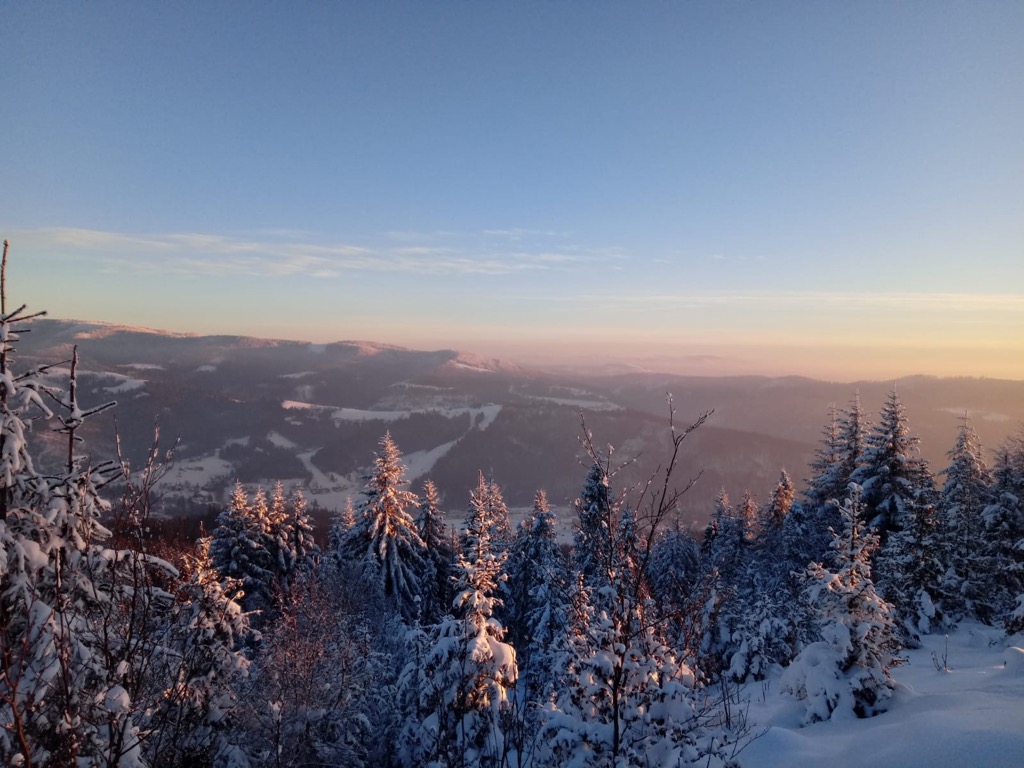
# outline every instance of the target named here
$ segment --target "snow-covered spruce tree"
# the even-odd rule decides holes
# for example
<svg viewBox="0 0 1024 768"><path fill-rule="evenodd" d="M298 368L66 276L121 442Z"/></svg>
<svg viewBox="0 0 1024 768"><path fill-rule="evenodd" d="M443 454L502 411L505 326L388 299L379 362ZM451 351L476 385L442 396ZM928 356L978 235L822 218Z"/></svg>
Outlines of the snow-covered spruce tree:
<svg viewBox="0 0 1024 768"><path fill-rule="evenodd" d="M859 465L849 478L863 488L863 512L866 517L865 521L884 545L890 533L904 528L909 518L909 507L924 494L931 493L934 488L934 481L925 461L919 455L918 438L910 433L904 406L894 388L890 393L882 410L878 423L868 434Z"/></svg>
<svg viewBox="0 0 1024 768"><path fill-rule="evenodd" d="M719 607L717 619L721 634L726 638L722 671L737 683L750 677L757 680L763 679L772 665L788 665L796 652L798 641L798 626L805 618L799 608L799 585L783 553L785 523L793 502L794 490L787 473L783 470L769 502L757 511L756 537L741 553L740 564L734 576L728 594L732 597Z"/></svg>
<svg viewBox="0 0 1024 768"><path fill-rule="evenodd" d="M730 648L732 652L722 673L738 683L749 679L764 680L773 666L783 667L789 664L797 653L796 625L790 615L790 596L784 592L775 592L760 585L749 593L745 611L737 616L733 623Z"/></svg>
<svg viewBox="0 0 1024 768"><path fill-rule="evenodd" d="M863 489L863 514L870 529L879 536L881 544L873 565L872 577L881 594L894 606L906 643L917 644L919 633L930 632L944 621L944 611L940 595L944 571L936 506L934 481L926 463L917 453L918 439L909 432L903 406L895 391L890 393L876 426L869 435L862 464L854 474L854 479Z"/></svg>
<svg viewBox="0 0 1024 768"><path fill-rule="evenodd" d="M983 452L978 436L965 415L954 446L948 454L949 465L940 473L946 477L937 503L944 564L947 568L943 588L947 609L959 616L968 615L991 624L998 612L997 593L991 581L997 567L989 558L984 511L992 501L992 477L984 461Z"/></svg>
<svg viewBox="0 0 1024 768"><path fill-rule="evenodd" d="M723 487L716 496L711 520L709 524L710 532L706 532L705 539L702 545L702 557L711 565L718 569L723 580L730 583L734 582L742 565L743 553L747 546L749 530L737 510L732 507L727 491Z"/></svg>
<svg viewBox="0 0 1024 768"><path fill-rule="evenodd" d="M379 580L385 595L392 600L403 619L410 623L419 617L424 590L424 578L427 571L426 548L417 530L410 511L416 508L418 501L416 495L405 488L405 468L401 461L401 452L387 432L379 442L380 448L375 456L372 472L368 475L366 485L356 509L357 520L343 541L342 548L347 559L363 562L367 578Z"/></svg>
<svg viewBox="0 0 1024 768"><path fill-rule="evenodd" d="M455 553L446 523L445 514L440 505L438 489L432 480L427 480L424 485L416 525L426 549L426 560L429 565L428 572L428 583L424 583L423 612L423 623L435 623L450 611L453 599L452 573Z"/></svg>
<svg viewBox="0 0 1024 768"><path fill-rule="evenodd" d="M672 525L659 532L651 549L650 578L652 596L661 621L664 625L669 644L674 647L695 647L696 643L689 637L686 614L700 577L699 545L691 532L682 528L678 517Z"/></svg>
<svg viewBox="0 0 1024 768"><path fill-rule="evenodd" d="M336 511L332 517L328 535L328 541L327 554L329 558L337 562L344 561L346 557L345 549L345 542L349 534L356 526L356 513L351 497L346 497L345 503L342 509Z"/></svg>
<svg viewBox="0 0 1024 768"><path fill-rule="evenodd" d="M491 543L495 550L503 554L507 553L514 537L511 527L509 513L500 487L493 479L487 480L483 472L479 470L477 486L470 492L470 502L469 517L481 520L480 524L487 526ZM463 536L463 543L467 540Z"/></svg>
<svg viewBox="0 0 1024 768"><path fill-rule="evenodd" d="M293 581L297 574L306 574L314 568L320 556L320 549L314 539L314 526L307 509L307 502L301 488L295 488L290 496L288 506L288 540L293 567L291 574Z"/></svg>
<svg viewBox="0 0 1024 768"><path fill-rule="evenodd" d="M542 726L535 761L541 766L576 766L727 765L737 745L712 723L721 722L722 712L695 684L694 675L666 643L661 622L657 620L649 590L653 533L676 511L681 496L693 481L681 491L671 487L683 439L706 420L708 413L685 429L677 431L670 417L672 453L661 474L639 490L635 504L627 504L622 494L611 501L611 514L619 523L608 532L604 547L612 555L605 571L592 580L601 586L589 587L582 574L578 574L574 618L560 674L565 681ZM584 427L584 443L592 459L597 454Z"/></svg>
<svg viewBox="0 0 1024 768"><path fill-rule="evenodd" d="M826 501L835 499L840 501L845 498L848 492L848 483L852 481L865 460L865 454L869 445L869 435L873 429L861 405L859 391L845 408L839 413L838 424L839 429L838 460L825 480L834 495L830 495Z"/></svg>
<svg viewBox="0 0 1024 768"><path fill-rule="evenodd" d="M110 461L92 469L74 450L78 439L75 434L87 415L79 407L76 394L78 356L74 349L67 394L46 389L64 412L57 416L68 439L67 462L63 473L50 479L44 514L47 530L36 530L40 540L48 543L47 568L36 574L36 607L48 609L51 638L34 637L28 642L51 657L55 674L41 704L55 730L56 742L51 756L56 764L68 758L131 763L137 758L138 734L131 710L132 703L119 671L107 663L112 655L120 653L116 636L109 644L103 631L118 632L116 627L105 626L104 619L116 618L120 593L117 576L122 553L99 545L111 535L98 521L110 506L99 494L99 487L109 481L118 470Z"/></svg>
<svg viewBox="0 0 1024 768"><path fill-rule="evenodd" d="M291 551L288 533L289 521L286 498L282 481L278 480L274 485L271 492L267 514L270 546L275 573L283 575L291 573L295 566Z"/></svg>
<svg viewBox="0 0 1024 768"><path fill-rule="evenodd" d="M997 451L993 469L994 482L992 503L984 510L988 557L993 566L993 577L992 585L994 601L998 607L998 616L1003 622L1008 634L1024 632L1024 431L1008 439Z"/></svg>
<svg viewBox="0 0 1024 768"><path fill-rule="evenodd" d="M308 572L313 566L319 550L313 538L313 525L306 511L306 502L301 490L296 489L290 499L286 499L282 482L278 480L272 491L267 518L266 547L269 553L275 580L273 587L275 601L289 602L292 586L302 572Z"/></svg>
<svg viewBox="0 0 1024 768"><path fill-rule="evenodd" d="M243 605L255 614L253 620L259 625L271 623L276 618L279 587L275 531L273 530L269 500L262 486L257 486L248 510L251 518L254 549L253 569L248 573L244 585Z"/></svg>
<svg viewBox="0 0 1024 768"><path fill-rule="evenodd" d="M275 579L273 586L275 602L288 602L291 583L297 567L297 559L292 549L291 522L282 481L278 480L272 490L267 511L266 542Z"/></svg>
<svg viewBox="0 0 1024 768"><path fill-rule="evenodd" d="M787 547L787 524L796 504L796 492L795 487L787 471L782 469L776 486L771 493L768 502L759 511L754 557L759 581L759 590L770 593L786 606L797 602L798 584L793 572L798 570L788 556ZM795 625L799 618L796 611L787 609L783 611L784 616Z"/></svg>
<svg viewBox="0 0 1024 768"><path fill-rule="evenodd" d="M833 534L833 570L816 563L807 569L806 598L818 619L822 640L806 646L785 671L780 682L782 689L805 702L805 723L828 720L837 709L851 710L859 717L869 717L884 711L894 688L890 673L899 649L891 607L878 594L871 579L871 556L878 543L877 535L866 532L861 506L859 485L851 484L849 495L840 509L843 529Z"/></svg>
<svg viewBox="0 0 1024 768"><path fill-rule="evenodd" d="M504 588L510 642L516 648L524 696L527 701L544 701L550 693L552 650L557 638L565 637L568 617L569 583L568 565L557 541L556 522L544 491L540 489L535 497L531 516L522 522L505 566L508 576Z"/></svg>
<svg viewBox="0 0 1024 768"><path fill-rule="evenodd" d="M841 525L838 515L839 503L846 496L848 485L860 464L868 429L858 393L845 410L839 411L833 406L829 412L829 420L823 430L820 444L810 465L811 475L802 494L787 517L784 526L784 554L789 571L802 572L810 562L821 562L827 565L831 552L831 529L838 529Z"/></svg>
<svg viewBox="0 0 1024 768"><path fill-rule="evenodd" d="M8 242L4 241L0 318L0 666L0 757L7 765L56 765L59 758L52 754L62 736L60 714L48 700L58 672L58 644L62 636L56 620L56 572L60 532L50 526L45 514L50 490L44 478L36 472L26 438L26 420L36 415L45 419L52 415L40 397L39 371L30 371L19 376L11 369L18 335L15 323L26 323L44 313L27 314L24 305L9 313L6 304L6 273Z"/></svg>
<svg viewBox="0 0 1024 768"><path fill-rule="evenodd" d="M149 765L170 768L188 768L199 765L245 765L247 758L244 749L232 741L239 684L248 674L249 660L237 649L249 632L247 617L231 595L240 590L240 581L222 578L212 566L209 537L197 541L195 554L185 557L185 567L188 577L179 585L161 646L162 652L154 657L151 679L155 689L142 718L142 728L148 735L143 744L143 753Z"/></svg>
<svg viewBox="0 0 1024 768"><path fill-rule="evenodd" d="M274 604L274 563L272 555L267 546L269 535L269 522L265 496L260 488L252 504L241 483L236 481L228 507L219 514L212 536L210 551L213 566L222 578L236 580L243 586L239 602L248 614L254 627L262 627L268 620Z"/></svg>
<svg viewBox="0 0 1024 768"><path fill-rule="evenodd" d="M768 503L758 510L757 535L758 549L766 553L770 552L773 560L778 563L784 547L784 531L785 523L792 509L796 493L791 477L785 469L781 469L779 479L770 496Z"/></svg>
<svg viewBox="0 0 1024 768"><path fill-rule="evenodd" d="M401 695L407 706L398 757L403 765L467 768L478 766L502 766L508 763L510 750L502 726L510 706L510 694L518 677L515 650L503 640L504 628L494 617L506 555L493 547L491 522L481 506L479 513L471 514L455 569L456 593L454 612L429 630L428 637L413 643L419 648L409 664L422 665L422 671L407 666L401 677L405 686Z"/></svg>
<svg viewBox="0 0 1024 768"><path fill-rule="evenodd" d="M711 605L714 609L705 612L707 623L703 634L701 670L713 677L718 670L733 681L740 682L748 678L763 679L771 666L788 664L795 652L798 614L793 608L797 592L785 560L779 556L783 540L783 527L793 496L792 485L784 471L770 502L758 510L749 493L745 494L738 511L718 518L719 534L709 549L710 561L703 572L717 576L716 582L706 586L717 592Z"/></svg>
<svg viewBox="0 0 1024 768"><path fill-rule="evenodd" d="M756 507L749 493L745 493L739 509L734 509L724 488L716 496L712 517L702 550L701 576L704 581L698 591L709 596L703 612L703 617L700 646L698 650L698 669L709 679L718 679L719 674L729 668L732 655L743 644L741 639L732 637L739 627L748 606L753 602L751 572L752 565L754 522Z"/></svg>
<svg viewBox="0 0 1024 768"><path fill-rule="evenodd" d="M573 565L588 584L594 584L606 572L612 561L612 553L608 548L611 536L618 522L612 515L612 495L610 484L612 472L611 461L611 447L605 453L593 461L586 477L581 495L573 504L577 516L574 534Z"/></svg>
<svg viewBox="0 0 1024 768"><path fill-rule="evenodd" d="M920 497L908 507L909 515L903 529L892 533L877 555L873 575L880 592L893 606L903 642L907 647L916 647L920 641L920 635L935 631L947 622L943 586L943 556L936 509L929 495Z"/></svg>

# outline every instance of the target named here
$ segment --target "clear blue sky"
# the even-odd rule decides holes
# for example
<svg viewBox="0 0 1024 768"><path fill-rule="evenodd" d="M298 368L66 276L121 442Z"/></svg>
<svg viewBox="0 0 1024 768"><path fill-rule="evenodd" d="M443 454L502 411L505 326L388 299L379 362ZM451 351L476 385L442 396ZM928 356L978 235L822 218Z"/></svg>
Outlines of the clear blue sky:
<svg viewBox="0 0 1024 768"><path fill-rule="evenodd" d="M0 1L0 235L12 241L11 294L53 314L201 333L236 333L320 341L356 338L525 359L623 357L692 372L794 372L848 379L927 372L1024 377L1024 2L568 2L20 3Z"/></svg>

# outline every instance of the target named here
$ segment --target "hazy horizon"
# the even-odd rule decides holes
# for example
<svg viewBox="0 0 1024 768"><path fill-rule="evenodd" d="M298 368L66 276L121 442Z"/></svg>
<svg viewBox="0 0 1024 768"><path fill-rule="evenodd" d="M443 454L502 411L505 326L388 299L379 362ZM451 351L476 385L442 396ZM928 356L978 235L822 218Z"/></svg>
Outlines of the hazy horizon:
<svg viewBox="0 0 1024 768"><path fill-rule="evenodd" d="M659 373L705 377L756 376L779 378L794 376L834 383L883 382L919 376L1024 381L1022 377L963 373L946 373L941 370L910 370L893 374L900 366L894 363L885 368L890 358L883 358L873 366L861 367L862 373L852 378L838 374L830 376L827 363L818 356L805 369L774 368L768 363L757 364L772 351L761 352L760 358L756 349L677 349L673 355L670 344L658 354L643 354L622 350L596 355L580 347L545 350L522 343L482 340L464 345L448 343L403 344L369 337L348 336L309 338L296 335L286 336L264 335L218 330L190 331L179 328L136 325L94 318L58 316L48 311L46 319L56 322L91 324L133 331L192 337L238 337L313 344L364 343L427 352L448 350L473 358L553 372L609 373ZM898 355L906 350L893 349L891 354ZM88 337L83 337L81 344L88 344Z"/></svg>
<svg viewBox="0 0 1024 768"><path fill-rule="evenodd" d="M844 381L922 374L1024 379L1024 70L1024 6L1018 3L686 4L606 3L257 5L224 1L192 7L100 2L81 6L25 4L7 6L0 98L10 111L0 142L6 161L0 193L0 238L11 239L10 297L54 315L184 332L330 342L351 338L424 349L441 347L540 365L625 363L682 373L796 375Z"/></svg>

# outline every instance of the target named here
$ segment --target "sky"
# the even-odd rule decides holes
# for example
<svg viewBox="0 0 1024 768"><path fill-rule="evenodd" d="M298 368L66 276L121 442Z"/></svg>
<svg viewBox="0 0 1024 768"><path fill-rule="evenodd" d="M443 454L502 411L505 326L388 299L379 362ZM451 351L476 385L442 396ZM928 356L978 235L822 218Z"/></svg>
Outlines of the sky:
<svg viewBox="0 0 1024 768"><path fill-rule="evenodd" d="M1024 7L1022 2L550 2L165 2L22 3L0 0L0 237L10 239L9 300L61 316L185 332L328 341L357 339L547 364L629 364L693 374L798 374L847 381L922 373L1024 379Z"/></svg>

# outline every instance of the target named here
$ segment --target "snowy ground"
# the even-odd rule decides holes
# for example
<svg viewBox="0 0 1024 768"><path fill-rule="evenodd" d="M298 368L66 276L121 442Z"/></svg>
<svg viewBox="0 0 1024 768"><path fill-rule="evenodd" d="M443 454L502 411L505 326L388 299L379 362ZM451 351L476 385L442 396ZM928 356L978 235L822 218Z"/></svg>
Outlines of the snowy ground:
<svg viewBox="0 0 1024 768"><path fill-rule="evenodd" d="M740 754L742 768L963 768L1021 768L1024 764L1024 649L1024 638L1017 636L1008 642L1001 631L970 622L949 635L948 672L939 671L932 659L933 650L941 662L947 639L941 635L925 637L923 648L904 652L909 662L893 670L898 689L889 712L861 721L851 715L801 728L802 704L778 693L777 679L772 680L765 689L760 682L746 688L752 700L750 714L759 726L771 725L771 729Z"/></svg>

